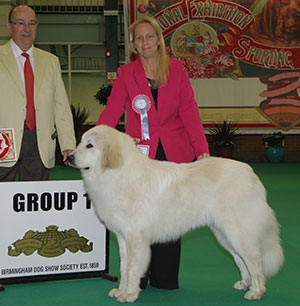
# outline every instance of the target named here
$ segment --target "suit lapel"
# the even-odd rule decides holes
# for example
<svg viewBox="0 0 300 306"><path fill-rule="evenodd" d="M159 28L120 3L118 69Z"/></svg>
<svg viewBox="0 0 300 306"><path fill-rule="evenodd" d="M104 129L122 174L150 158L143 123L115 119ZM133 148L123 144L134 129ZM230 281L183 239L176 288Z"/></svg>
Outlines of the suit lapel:
<svg viewBox="0 0 300 306"><path fill-rule="evenodd" d="M10 43L7 43L7 44L3 46L1 59L3 63L3 65L6 69L9 76L10 77L12 78L15 83L18 90L24 95L25 95L25 90L16 61L13 52L11 48Z"/></svg>
<svg viewBox="0 0 300 306"><path fill-rule="evenodd" d="M149 86L146 77L145 79L145 74L140 58L137 58L135 62L134 73L134 77L136 81L138 92L138 94L144 94L150 98L151 106L148 112L152 119L152 122L158 120L158 117L156 109L154 100Z"/></svg>
<svg viewBox="0 0 300 306"><path fill-rule="evenodd" d="M43 60L40 54L40 52L38 52L37 48L34 47L33 49L34 59L34 100L37 101L38 101L37 97L39 92L40 87L42 83L43 77L46 71L46 69L47 63L43 62Z"/></svg>
<svg viewBox="0 0 300 306"><path fill-rule="evenodd" d="M152 96L151 91L148 85L147 80L145 77L145 73L141 62L140 58L138 58L135 63L134 72L134 77L138 86L138 90L150 97Z"/></svg>

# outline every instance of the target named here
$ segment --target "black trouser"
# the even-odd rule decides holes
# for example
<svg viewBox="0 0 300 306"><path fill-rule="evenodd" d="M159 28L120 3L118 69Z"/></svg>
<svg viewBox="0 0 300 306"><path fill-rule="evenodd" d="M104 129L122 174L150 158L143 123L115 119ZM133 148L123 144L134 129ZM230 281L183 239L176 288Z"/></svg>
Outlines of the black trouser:
<svg viewBox="0 0 300 306"><path fill-rule="evenodd" d="M149 273L150 285L163 289L179 289L179 282L178 278L180 261L181 247L181 238L173 242L161 244L155 244L151 246L151 260L149 269Z"/></svg>

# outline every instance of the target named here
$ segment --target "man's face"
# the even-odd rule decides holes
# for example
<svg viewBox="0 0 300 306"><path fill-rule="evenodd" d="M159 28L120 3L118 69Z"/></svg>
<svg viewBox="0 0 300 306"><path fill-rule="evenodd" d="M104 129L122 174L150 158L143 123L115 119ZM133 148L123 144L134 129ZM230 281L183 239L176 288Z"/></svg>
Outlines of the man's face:
<svg viewBox="0 0 300 306"><path fill-rule="evenodd" d="M27 7L21 7L14 8L11 18L11 22L8 23L8 28L12 38L17 45L18 45L21 50L26 51L31 47L36 37L36 28L37 30L36 16L34 12L31 8Z"/></svg>

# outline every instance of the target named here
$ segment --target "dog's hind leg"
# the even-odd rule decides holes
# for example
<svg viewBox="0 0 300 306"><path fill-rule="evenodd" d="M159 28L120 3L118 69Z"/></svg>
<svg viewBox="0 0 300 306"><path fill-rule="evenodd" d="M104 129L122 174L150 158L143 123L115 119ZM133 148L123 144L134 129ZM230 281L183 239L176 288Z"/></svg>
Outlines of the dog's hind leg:
<svg viewBox="0 0 300 306"><path fill-rule="evenodd" d="M235 236L229 235L216 229L212 229L221 245L231 253L237 265L241 272L242 280L235 283L234 288L241 290L245 290L250 289L245 293L244 298L250 300L256 300L261 299L266 290L265 285L265 279L262 266L262 259L260 254L260 250L256 247L259 243L256 241L251 241L249 236L245 238L240 232L236 232Z"/></svg>
<svg viewBox="0 0 300 306"><path fill-rule="evenodd" d="M125 293L127 286L127 262L128 256L127 251L126 242L120 235L116 235L117 237L119 247L120 263L120 281L119 288L115 288L111 290L110 289L109 296L112 297L119 297L120 295Z"/></svg>
<svg viewBox="0 0 300 306"><path fill-rule="evenodd" d="M127 287L125 293L123 293L118 297L118 301L123 302L134 302L138 297L140 290L139 286L141 277L143 276L147 269L149 264L150 258L150 243L144 236L139 233L132 233L127 239L126 243L127 249L128 260L127 261Z"/></svg>
<svg viewBox="0 0 300 306"><path fill-rule="evenodd" d="M216 228L214 227L210 227L213 232L216 238L220 244L222 246L231 254L236 264L240 271L241 276L241 280L236 282L233 287L238 290L247 290L249 287L251 283L251 277L247 268L247 267L241 257L235 251L227 239L223 234L223 233Z"/></svg>
<svg viewBox="0 0 300 306"><path fill-rule="evenodd" d="M234 285L234 289L241 290L248 290L251 284L251 277L249 273L248 269L245 263L242 258L238 254L233 251L230 252L233 257L234 260L240 271L241 276L241 280L237 281Z"/></svg>
<svg viewBox="0 0 300 306"><path fill-rule="evenodd" d="M251 276L251 284L248 291L245 293L244 298L250 300L256 300L261 299L266 290L265 283L265 277L263 272L262 263L262 259L260 255L255 254L251 253L253 254L246 254L242 255L243 259L245 262ZM249 248L251 248L251 245L249 245Z"/></svg>
<svg viewBox="0 0 300 306"><path fill-rule="evenodd" d="M249 274L250 278L242 279L242 281L235 284L236 289L249 287L249 290L245 293L244 298L250 300L256 300L261 299L266 290L265 283L265 278L263 270L261 252L259 248L259 240L254 237L252 238L248 235L244 235L239 231L238 235L229 241L232 244L234 252L240 257L240 261L244 263Z"/></svg>

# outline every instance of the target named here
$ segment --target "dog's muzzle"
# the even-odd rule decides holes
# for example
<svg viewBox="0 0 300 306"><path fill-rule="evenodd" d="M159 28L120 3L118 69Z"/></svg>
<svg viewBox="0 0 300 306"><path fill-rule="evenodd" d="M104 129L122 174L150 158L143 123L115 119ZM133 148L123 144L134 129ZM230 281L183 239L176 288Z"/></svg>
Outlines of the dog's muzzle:
<svg viewBox="0 0 300 306"><path fill-rule="evenodd" d="M74 162L75 164L75 159L74 154L73 156L72 154L68 156L67 159L67 160L69 164L74 166L75 165Z"/></svg>
<svg viewBox="0 0 300 306"><path fill-rule="evenodd" d="M69 165L75 167L77 167L75 163L75 156L72 154L68 156L67 159ZM88 170L91 168L87 167L82 169L86 170Z"/></svg>

